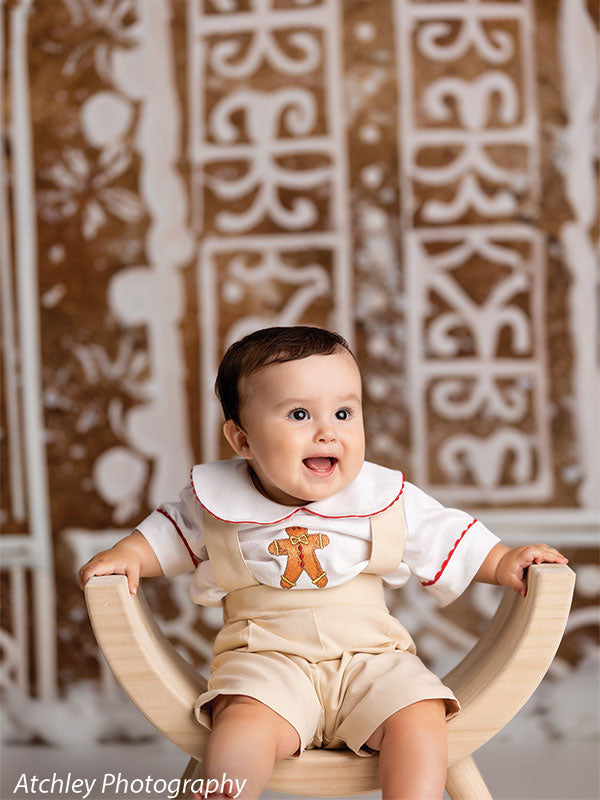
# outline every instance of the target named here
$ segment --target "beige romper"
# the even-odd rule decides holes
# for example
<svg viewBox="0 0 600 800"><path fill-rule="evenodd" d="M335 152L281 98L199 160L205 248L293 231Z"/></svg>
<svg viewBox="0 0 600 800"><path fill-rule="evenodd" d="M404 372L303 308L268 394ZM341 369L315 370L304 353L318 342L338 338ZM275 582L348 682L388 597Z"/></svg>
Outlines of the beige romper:
<svg viewBox="0 0 600 800"><path fill-rule="evenodd" d="M210 703L217 695L243 694L261 701L291 723L301 737L298 755L306 748L339 748L346 746L362 757L373 753L361 747L384 720L398 710L422 699L445 698L448 719L460 710L453 692L421 663L409 633L386 607L381 576L393 571L401 561L405 539L404 516L401 496L390 508L370 517L372 546L370 559L364 570L349 582L330 588L287 590L260 584L249 571L240 548L236 524L222 521L203 509L203 530L214 580L228 594L223 598L224 625L215 640L208 689L196 700L195 713L200 724L211 729Z"/></svg>

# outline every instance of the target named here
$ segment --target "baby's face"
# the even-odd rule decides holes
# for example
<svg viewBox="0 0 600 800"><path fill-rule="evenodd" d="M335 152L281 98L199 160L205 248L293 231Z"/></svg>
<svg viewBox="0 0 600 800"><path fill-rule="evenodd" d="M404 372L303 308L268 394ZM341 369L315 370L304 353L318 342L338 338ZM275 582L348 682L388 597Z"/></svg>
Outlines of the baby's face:
<svg viewBox="0 0 600 800"><path fill-rule="evenodd" d="M359 370L352 356L345 349L330 355L313 355L303 359L270 365L249 376L240 387L242 432L231 420L225 423L225 434L237 453L248 459L266 495L275 501L287 505L301 505L328 497L342 490L356 478L363 464L365 444L361 399L361 383Z"/></svg>

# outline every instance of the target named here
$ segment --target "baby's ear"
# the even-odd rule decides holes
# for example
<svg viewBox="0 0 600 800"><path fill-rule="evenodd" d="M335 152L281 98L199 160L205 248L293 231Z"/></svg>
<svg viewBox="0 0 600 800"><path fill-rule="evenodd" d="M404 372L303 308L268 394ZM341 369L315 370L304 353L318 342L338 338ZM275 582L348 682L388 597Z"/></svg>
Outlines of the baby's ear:
<svg viewBox="0 0 600 800"><path fill-rule="evenodd" d="M253 457L251 449L249 444L247 435L233 419L227 419L223 425L223 432L230 445L237 454L243 458L250 459Z"/></svg>

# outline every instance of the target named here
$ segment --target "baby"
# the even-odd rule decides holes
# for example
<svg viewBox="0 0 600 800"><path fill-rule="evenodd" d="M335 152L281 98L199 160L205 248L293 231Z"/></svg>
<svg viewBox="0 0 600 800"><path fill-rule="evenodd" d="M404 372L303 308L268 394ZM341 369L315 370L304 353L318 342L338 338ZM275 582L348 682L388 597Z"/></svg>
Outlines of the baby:
<svg viewBox="0 0 600 800"><path fill-rule="evenodd" d="M224 774L244 787L240 797L257 799L270 778L275 760L298 755L307 747L348 748L365 758L378 751L382 798L433 799L443 796L447 762L445 721L460 710L452 691L421 664L408 631L386 609L383 587L400 588L413 573L442 606L451 602L474 580L506 586L525 596L525 571L531 563L568 561L559 551L543 544L507 548L480 522L457 510L447 509L405 480L402 473L366 462L360 373L355 359L343 337L323 329L299 326L261 329L230 346L221 363L215 387L224 411L223 434L239 458L195 466L178 502L162 505L116 546L93 557L80 571L81 588L92 575L126 574L133 594L141 577L194 571L190 592L195 603L223 607L224 626L216 637L207 691L198 698L195 711L199 723L210 730L202 776L220 783Z"/></svg>

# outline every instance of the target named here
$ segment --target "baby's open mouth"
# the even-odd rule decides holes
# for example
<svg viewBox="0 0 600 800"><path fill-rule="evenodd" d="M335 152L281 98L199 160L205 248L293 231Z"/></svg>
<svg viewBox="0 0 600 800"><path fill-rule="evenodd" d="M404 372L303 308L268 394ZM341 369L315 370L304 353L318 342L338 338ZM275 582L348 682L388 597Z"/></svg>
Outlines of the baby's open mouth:
<svg viewBox="0 0 600 800"><path fill-rule="evenodd" d="M315 473L327 473L331 471L337 463L337 459L333 457L310 457L302 460L306 467Z"/></svg>

